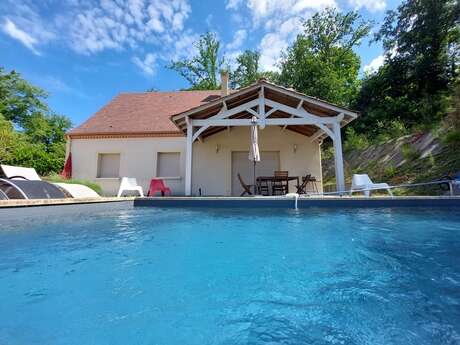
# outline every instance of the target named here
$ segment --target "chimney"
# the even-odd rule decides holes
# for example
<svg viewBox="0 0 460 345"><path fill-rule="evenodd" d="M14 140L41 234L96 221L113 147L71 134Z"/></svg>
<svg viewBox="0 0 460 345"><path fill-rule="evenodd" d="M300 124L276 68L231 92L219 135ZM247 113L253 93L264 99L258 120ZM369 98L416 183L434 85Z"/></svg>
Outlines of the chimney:
<svg viewBox="0 0 460 345"><path fill-rule="evenodd" d="M221 96L223 97L228 95L229 93L229 75L228 70L221 70Z"/></svg>

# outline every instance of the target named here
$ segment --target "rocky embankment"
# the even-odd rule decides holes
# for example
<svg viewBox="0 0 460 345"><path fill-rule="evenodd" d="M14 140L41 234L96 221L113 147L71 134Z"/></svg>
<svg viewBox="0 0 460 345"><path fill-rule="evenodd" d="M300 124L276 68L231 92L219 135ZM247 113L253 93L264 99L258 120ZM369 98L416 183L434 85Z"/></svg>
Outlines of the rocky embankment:
<svg viewBox="0 0 460 345"><path fill-rule="evenodd" d="M346 182L351 184L351 176L355 173L366 173L375 181L388 183L394 185L405 183L425 182L435 180L460 171L460 147L444 144L442 140L430 133L421 134L419 133L394 139L382 144L372 145L363 150L354 150L344 153ZM335 183L333 157L328 157L323 160L323 179L326 187ZM401 193L412 193L409 191L402 191Z"/></svg>

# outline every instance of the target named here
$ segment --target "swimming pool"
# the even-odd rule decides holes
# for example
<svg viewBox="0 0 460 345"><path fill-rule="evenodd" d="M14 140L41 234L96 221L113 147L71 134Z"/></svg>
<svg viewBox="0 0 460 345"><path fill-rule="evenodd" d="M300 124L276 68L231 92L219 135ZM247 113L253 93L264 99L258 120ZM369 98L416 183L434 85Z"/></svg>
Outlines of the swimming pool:
<svg viewBox="0 0 460 345"><path fill-rule="evenodd" d="M93 207L91 211L79 212L79 206L73 206L70 212L40 212L24 217L28 210L21 211L23 219L0 212L0 344L313 344L460 344L460 216L458 210L400 209L307 209L298 211L283 209L209 209Z"/></svg>

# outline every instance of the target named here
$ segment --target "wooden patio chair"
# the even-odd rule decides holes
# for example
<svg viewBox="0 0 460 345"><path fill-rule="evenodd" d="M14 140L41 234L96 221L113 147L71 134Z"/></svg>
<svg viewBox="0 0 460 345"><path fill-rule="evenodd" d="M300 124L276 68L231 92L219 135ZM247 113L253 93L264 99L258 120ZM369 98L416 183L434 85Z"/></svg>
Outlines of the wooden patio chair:
<svg viewBox="0 0 460 345"><path fill-rule="evenodd" d="M308 182L312 184L312 191L318 194L319 192L318 188L317 183L318 182L314 176L310 176L310 181Z"/></svg>
<svg viewBox="0 0 460 345"><path fill-rule="evenodd" d="M255 187L252 185L247 185L243 180L239 172L237 175L237 176L242 188L243 188L243 191L240 196L243 196L247 194L249 195L253 195L251 191L251 188Z"/></svg>
<svg viewBox="0 0 460 345"><path fill-rule="evenodd" d="M269 185L268 180L259 180L258 178L257 183L257 189L259 194L264 196L268 196L270 193L269 189Z"/></svg>
<svg viewBox="0 0 460 345"><path fill-rule="evenodd" d="M274 181L272 187L272 194L274 195L278 195L276 194L281 193L281 195L284 195L288 193L288 188L289 190L288 183L288 175L289 177L288 171L275 171L274 174Z"/></svg>
<svg viewBox="0 0 460 345"><path fill-rule="evenodd" d="M307 193L306 188L307 184L310 182L311 174L307 174L306 176L302 178L302 181L299 186L298 184L296 187L297 189L297 194L305 194Z"/></svg>

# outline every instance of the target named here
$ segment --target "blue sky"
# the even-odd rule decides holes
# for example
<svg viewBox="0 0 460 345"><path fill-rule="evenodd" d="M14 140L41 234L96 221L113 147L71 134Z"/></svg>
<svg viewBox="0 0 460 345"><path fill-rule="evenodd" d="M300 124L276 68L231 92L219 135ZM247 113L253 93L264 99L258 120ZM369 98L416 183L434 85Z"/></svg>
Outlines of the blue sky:
<svg viewBox="0 0 460 345"><path fill-rule="evenodd" d="M171 60L189 57L194 53L193 42L205 31L216 32L222 44L222 51L230 62L244 49L258 49L261 54L261 64L264 70L273 69L281 51L287 47L301 29L300 22L327 6L334 6L343 11L358 10L364 19L375 21L374 29L378 28L387 10L393 9L399 4L399 0L226 0L219 1L203 0L46 0L38 1L2 0L0 4L0 65L9 70L14 69L31 82L50 92L49 103L54 112L70 116L74 125L78 125L114 97L117 93L143 91L154 86L157 90L176 90L187 86L187 82L165 67ZM380 44L369 45L367 38L357 50L361 58L363 69L374 68L380 64L382 51Z"/></svg>

